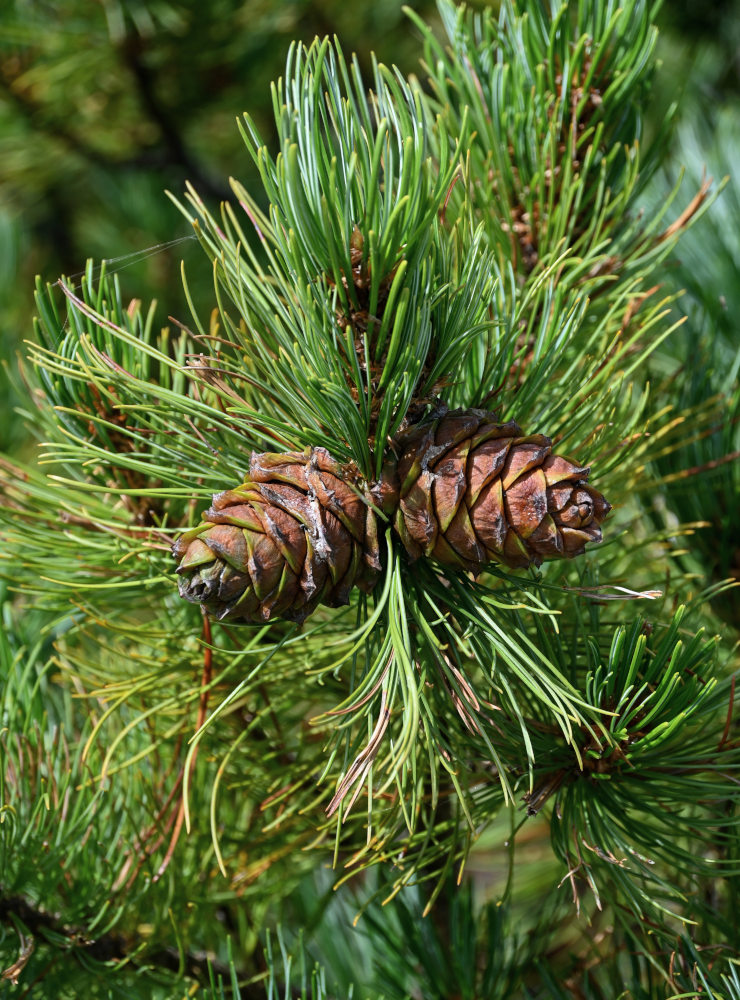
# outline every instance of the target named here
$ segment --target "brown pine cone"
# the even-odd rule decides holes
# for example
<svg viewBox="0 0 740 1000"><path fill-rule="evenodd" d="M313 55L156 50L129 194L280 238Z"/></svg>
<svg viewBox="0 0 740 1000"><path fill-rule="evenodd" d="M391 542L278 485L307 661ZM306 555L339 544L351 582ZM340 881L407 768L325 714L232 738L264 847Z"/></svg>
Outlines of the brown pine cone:
<svg viewBox="0 0 740 1000"><path fill-rule="evenodd" d="M298 453L252 455L249 480L240 487L214 496L211 508L202 513L203 523L179 536L172 550L178 560L179 590L182 597L205 608L215 619L237 623L258 622L277 617L301 622L320 604L337 606L348 603L350 590L356 585L369 592L374 586L380 569L375 515L362 496L346 482L352 473L335 462L324 448Z"/></svg>
<svg viewBox="0 0 740 1000"><path fill-rule="evenodd" d="M214 618L239 623L266 621L275 617L301 622L320 604L346 605L353 585L371 592L381 572L375 507L390 519L411 559L428 556L443 564L475 573L494 561L518 569L553 558L570 558L582 553L587 542L601 540L600 525L611 508L602 495L586 482L589 470L551 453L551 440L541 435L523 436L516 422L499 423L485 410L455 411L405 431L396 441L398 460L388 462L379 481L369 487L353 466L340 466L322 447L298 453L252 455L249 480L237 489L216 495L201 524L183 534L174 544L181 597L203 606Z"/></svg>
<svg viewBox="0 0 740 1000"><path fill-rule="evenodd" d="M488 563L499 562L515 569L555 558L571 558L582 553L587 542L602 540L600 525L611 508L603 496L586 482L589 470L551 453L551 440L543 435L524 436L515 421L499 424L484 410L453 411L436 421L411 428L397 441L400 454L398 465L399 506L395 518L396 529L411 557L431 556L441 563L477 573Z"/></svg>

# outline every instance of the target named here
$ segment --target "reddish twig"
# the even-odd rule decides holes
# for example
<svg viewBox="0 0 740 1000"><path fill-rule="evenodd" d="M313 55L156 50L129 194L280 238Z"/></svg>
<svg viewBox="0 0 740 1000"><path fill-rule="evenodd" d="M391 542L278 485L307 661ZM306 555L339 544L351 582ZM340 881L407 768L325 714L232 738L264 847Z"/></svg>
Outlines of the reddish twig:
<svg viewBox="0 0 740 1000"><path fill-rule="evenodd" d="M733 715L735 688L735 676L733 676L731 680L730 694L726 721L722 736L717 749L720 750L724 747L728 740L730 732Z"/></svg>
<svg viewBox="0 0 740 1000"><path fill-rule="evenodd" d="M201 688L196 725L196 731L200 730L205 720L209 696L209 689L213 670L212 637L210 621L204 612L203 621L203 638L204 646L203 669L201 679ZM183 827L185 816L185 797L184 792L181 797L171 838L164 858L154 878L158 880L168 868L174 854ZM197 760L198 746L195 746L189 768L189 776L193 771ZM178 783L183 779L182 771Z"/></svg>

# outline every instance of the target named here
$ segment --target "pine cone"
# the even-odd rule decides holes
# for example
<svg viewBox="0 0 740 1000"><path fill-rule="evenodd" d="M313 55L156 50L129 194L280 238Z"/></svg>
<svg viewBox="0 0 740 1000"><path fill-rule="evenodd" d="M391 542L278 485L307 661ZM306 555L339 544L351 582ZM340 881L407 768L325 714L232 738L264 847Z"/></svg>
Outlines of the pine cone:
<svg viewBox="0 0 740 1000"><path fill-rule="evenodd" d="M436 420L412 427L397 438L398 461L391 460L373 487L362 483L357 468L338 465L322 447L298 453L252 455L249 480L239 488L215 496L200 525L182 534L172 549L179 562L180 596L203 606L215 619L240 623L264 621L276 617L302 622L319 604L346 605L353 585L371 592L381 570L374 507L391 519L411 560L428 555L443 564L475 573L493 561L518 569L553 558L581 555L587 542L601 540L600 525L611 508L602 495L586 483L589 470L551 453L551 440L541 435L524 436L514 420L501 425L485 410L453 411Z"/></svg>
<svg viewBox="0 0 740 1000"><path fill-rule="evenodd" d="M212 507L202 514L203 523L178 537L172 552L178 558L179 590L183 598L202 605L215 619L239 623L265 621L275 617L301 622L320 604L337 606L348 603L350 590L356 585L369 592L375 584L380 568L375 515L366 501L346 481L352 473L335 462L324 448L315 448L302 453L252 455L249 480L237 489L214 495Z"/></svg>
<svg viewBox="0 0 740 1000"><path fill-rule="evenodd" d="M501 425L485 410L454 411L431 423L411 428L397 441L401 454L398 465L399 503L394 524L410 557L431 556L441 563L477 573L488 563L499 562L516 569L554 558L571 558L582 553L587 542L601 540L600 525L611 508L602 495L586 483L589 471L551 453L551 440L543 435L524 436L514 420Z"/></svg>

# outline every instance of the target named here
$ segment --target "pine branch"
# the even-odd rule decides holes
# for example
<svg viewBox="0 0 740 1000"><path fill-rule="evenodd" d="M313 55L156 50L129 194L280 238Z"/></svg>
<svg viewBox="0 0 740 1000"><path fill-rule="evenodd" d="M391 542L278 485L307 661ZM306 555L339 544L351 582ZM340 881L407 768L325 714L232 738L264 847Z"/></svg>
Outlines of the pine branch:
<svg viewBox="0 0 740 1000"><path fill-rule="evenodd" d="M39 325L25 379L47 471L8 463L2 469L7 574L56 631L54 660L94 713L83 742L96 796L108 781L125 796L147 779L146 810L129 801L115 893L144 901L143 872L155 867L151 891L161 903L165 879L183 906L176 859L214 896L222 891L237 919L236 894L286 893L315 857L341 865L337 886L370 868L390 873L367 889L394 902L396 918L369 919L386 955L400 939L414 968L434 957L429 996L544 992L523 970L536 967L553 995L614 996L631 961L632 983L650 996L706 978L700 942L729 940L730 887L737 874L737 743L732 725L734 659L721 660L703 631L714 594L680 566L696 525L651 515L679 448L713 437L718 399L697 394L681 409L670 377L650 388L646 373L681 323L659 271L680 234L711 205L704 185L671 222L675 184L658 208L640 214L644 187L663 145L637 153L656 45L649 4L636 0L624 9L504 3L498 20L443 9L453 53L424 33L436 97L373 61L370 84L328 39L291 49L284 78L272 90L279 149L273 154L248 116L241 130L270 202L267 212L235 181L235 199L215 217L191 187L182 207L214 268L214 308L206 307L184 282L193 322L156 333L152 311L124 302L116 282L88 268L80 287L38 288ZM474 907L460 897L434 919L453 924L449 935L404 905L413 891L423 914L490 837L496 900L486 911L489 957L477 964ZM535 842L552 927L531 917L532 942L518 940L515 887ZM134 67L152 111L170 126L144 62ZM652 620L625 621L624 600L652 601ZM392 996L411 993L407 972L392 965ZM579 906L593 922L593 936L571 931ZM299 987L326 993L320 971ZM677 605L692 604L691 628Z"/></svg>
<svg viewBox="0 0 740 1000"><path fill-rule="evenodd" d="M118 964L124 964L136 970L148 971L160 970L177 974L179 979L186 978L203 983L211 975L228 977L232 967L210 954L189 951L184 954L174 947L142 952L142 943L128 935L115 932L109 932L91 940L84 930L66 925L59 915L49 913L21 897L0 897L0 921L17 929L19 924L29 933L32 939L53 941L54 947L77 960L84 966L91 962L114 968ZM240 986L241 1000L263 1000L265 993L263 985L250 983ZM12 978L17 986L22 969L18 969L11 974L2 973L2 978Z"/></svg>

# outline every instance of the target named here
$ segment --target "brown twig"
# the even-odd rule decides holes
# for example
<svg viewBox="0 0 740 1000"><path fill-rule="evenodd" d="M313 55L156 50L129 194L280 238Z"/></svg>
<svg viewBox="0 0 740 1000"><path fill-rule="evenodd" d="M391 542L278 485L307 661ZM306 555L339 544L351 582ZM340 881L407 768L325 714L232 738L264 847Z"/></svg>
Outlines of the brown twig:
<svg viewBox="0 0 740 1000"><path fill-rule="evenodd" d="M733 717L734 709L735 685L736 677L732 676L731 682L727 716L723 733L717 748L719 750L723 749L728 741Z"/></svg>
<svg viewBox="0 0 740 1000"><path fill-rule="evenodd" d="M205 720L209 696L209 689L213 670L212 635L210 621L204 611L203 618L203 641L204 645L203 668L201 679L201 687L196 724L196 732L201 728ZM185 816L185 796L184 791L181 796L173 831L165 856L154 878L156 882L168 868L174 854L183 827ZM196 763L198 751L198 744L194 749L189 768L189 775L192 775ZM181 772L178 783L182 781L185 772Z"/></svg>
<svg viewBox="0 0 740 1000"><path fill-rule="evenodd" d="M59 946L67 953L88 960L107 963L114 962L127 962L138 968L154 967L175 972L180 971L182 962L184 974L193 979L205 981L210 971L227 979L231 973L229 967L218 959L201 951L187 952L182 957L177 948L163 948L136 956L143 943L121 933L109 932L91 941L83 929L65 923L58 914L47 912L19 895L0 899L0 924L20 923L28 930L30 937L21 934L22 951L15 963L3 972L0 978L16 983L34 948L34 942L48 938L64 939L64 944ZM264 990L261 984L241 985L242 997L248 1000L264 999Z"/></svg>

